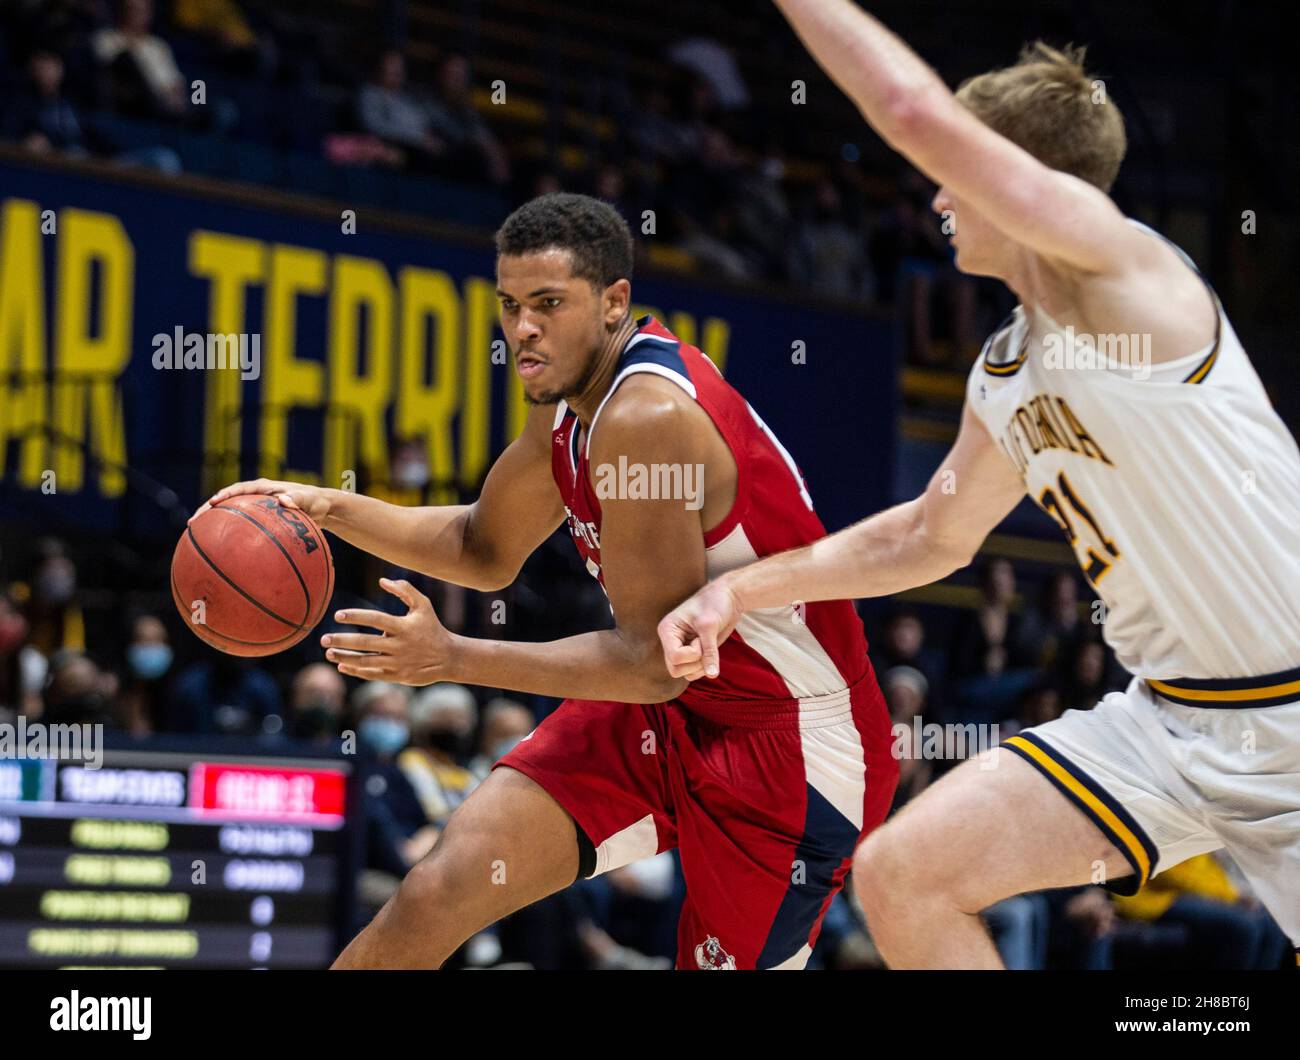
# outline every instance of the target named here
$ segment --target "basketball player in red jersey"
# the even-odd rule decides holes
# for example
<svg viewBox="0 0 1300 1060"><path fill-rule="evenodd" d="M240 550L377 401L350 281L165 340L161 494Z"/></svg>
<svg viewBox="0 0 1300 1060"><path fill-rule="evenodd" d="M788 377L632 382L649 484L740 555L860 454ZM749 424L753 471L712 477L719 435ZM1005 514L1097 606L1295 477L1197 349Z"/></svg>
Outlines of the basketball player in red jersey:
<svg viewBox="0 0 1300 1060"><path fill-rule="evenodd" d="M270 493L352 544L412 570L482 591L508 586L527 556L566 520L580 554L609 597L616 627L548 643L519 643L458 637L441 626L428 600L405 582L381 582L408 605L404 616L348 609L339 620L382 632L326 634L327 655L346 675L418 685L451 680L568 698L507 756L451 818L433 851L410 872L396 895L342 953L336 967L437 967L468 937L502 917L583 878L677 846L688 888L677 937L679 968L803 968L859 839L884 818L897 778L887 711L868 662L860 621L845 600L751 612L722 650L722 676L692 685L668 675L655 630L661 616L712 578L745 563L825 536L801 477L786 450L707 358L652 319L631 316L632 236L612 207L581 195L555 194L533 200L508 217L496 237L501 324L531 406L525 428L492 468L477 502L466 506L403 508L348 492L261 480L222 489L213 500L244 492Z"/></svg>

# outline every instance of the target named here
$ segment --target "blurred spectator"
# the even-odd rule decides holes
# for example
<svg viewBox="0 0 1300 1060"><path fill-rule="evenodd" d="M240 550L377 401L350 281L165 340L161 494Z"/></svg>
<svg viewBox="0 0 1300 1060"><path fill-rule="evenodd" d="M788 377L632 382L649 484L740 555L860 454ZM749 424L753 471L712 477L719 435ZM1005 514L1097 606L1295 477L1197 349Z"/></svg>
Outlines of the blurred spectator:
<svg viewBox="0 0 1300 1060"><path fill-rule="evenodd" d="M886 966L868 933L852 892L852 882L849 878L840 892L835 895L827 909L809 967L819 967L829 970L883 970Z"/></svg>
<svg viewBox="0 0 1300 1060"><path fill-rule="evenodd" d="M1113 947L1116 937L1116 914L1109 893L1098 885L1045 891L1051 911L1049 958L1053 965L1084 970L1101 970L1111 968Z"/></svg>
<svg viewBox="0 0 1300 1060"><path fill-rule="evenodd" d="M949 672L956 710L962 721L981 723L999 722L1012 716L1022 693L1039 678L1032 653L1025 648L1021 634L1022 619L1017 611L1016 580L1014 568L1006 558L993 558L986 563L981 574L981 600L975 611L963 611L954 624L949 648Z"/></svg>
<svg viewBox="0 0 1300 1060"><path fill-rule="evenodd" d="M379 874L366 877L361 883L361 901L376 908L392 895L405 873L431 850L440 833L427 818L412 787L395 759L409 737L409 688L371 680L359 686L353 694L351 703L357 726L360 771L367 826L367 867Z"/></svg>
<svg viewBox="0 0 1300 1060"><path fill-rule="evenodd" d="M572 896L578 901L577 934L591 967L597 970L665 970L672 967L676 948L676 924L681 898L675 901L677 865L672 852L662 852L621 867L595 878L579 881Z"/></svg>
<svg viewBox="0 0 1300 1060"><path fill-rule="evenodd" d="M702 222L689 213L679 211L674 214L675 225L680 234L676 246L698 270L715 274L732 281L742 281L752 277L754 270L752 263L735 245L736 229L736 213L733 205L721 205L712 212L710 222Z"/></svg>
<svg viewBox="0 0 1300 1060"><path fill-rule="evenodd" d="M357 688L352 697L352 709L357 722L357 734L361 750L382 760L394 760L411 739L410 710L410 689L405 686L376 681L368 681Z"/></svg>
<svg viewBox="0 0 1300 1060"><path fill-rule="evenodd" d="M698 35L683 40L668 48L668 58L708 83L720 107L726 110L738 110L746 108L750 102L750 94L732 51L713 36Z"/></svg>
<svg viewBox="0 0 1300 1060"><path fill-rule="evenodd" d="M1117 945L1115 964L1120 967L1151 963L1153 949L1160 957L1155 963L1168 967L1277 970L1293 953L1286 936L1263 908L1240 894L1214 855L1208 853L1195 856L1156 875L1135 895L1113 897L1119 915L1129 920L1178 929L1166 934L1163 946L1142 948L1142 957L1135 956L1136 947Z"/></svg>
<svg viewBox="0 0 1300 1060"><path fill-rule="evenodd" d="M879 636L871 639L870 646L872 665L878 676L897 666L907 666L919 671L926 679L930 713L942 713L942 705L937 701L936 692L944 677L943 660L936 652L926 647L925 628L917 611L904 607L891 612Z"/></svg>
<svg viewBox="0 0 1300 1060"><path fill-rule="evenodd" d="M75 109L63 94L64 62L56 52L39 48L30 55L27 65L27 80L15 94L6 109L6 131L33 152L58 151L75 155L85 153L82 128Z"/></svg>
<svg viewBox="0 0 1300 1060"><path fill-rule="evenodd" d="M1044 583L1039 603L1025 612L1022 619L1021 638L1026 654L1042 667L1051 668L1059 659L1071 656L1076 643L1089 635L1088 624L1081 618L1078 579L1073 570L1063 569L1054 572Z"/></svg>
<svg viewBox="0 0 1300 1060"><path fill-rule="evenodd" d="M202 658L180 672L173 687L167 728L172 732L217 733L258 736L280 734L283 729L283 704L279 686L271 676L251 660L218 653L206 653Z"/></svg>
<svg viewBox="0 0 1300 1060"><path fill-rule="evenodd" d="M479 753L467 763L469 770L480 782L485 779L494 764L509 751L535 727L536 722L530 710L521 703L505 697L498 697L489 701L484 709L479 744Z"/></svg>
<svg viewBox="0 0 1300 1060"><path fill-rule="evenodd" d="M121 690L120 711L123 726L134 735L143 736L165 729L166 716L166 679L172 667L174 657L168 632L163 622L156 615L139 615L132 624L130 641L125 650L126 668Z"/></svg>
<svg viewBox="0 0 1300 1060"><path fill-rule="evenodd" d="M38 49L30 56L27 68L28 80L6 109L5 124L7 133L20 141L27 149L37 153L54 151L73 157L83 157L93 152L108 155L120 163L149 166L171 174L181 172L181 162L174 151L160 146L117 151L102 137L95 136L93 127L84 128L76 110L63 92L64 60L54 51Z"/></svg>
<svg viewBox="0 0 1300 1060"><path fill-rule="evenodd" d="M1016 597L1016 580L1014 568L1008 559L996 558L987 561L981 576L982 601L974 612L963 612L955 624L950 651L951 675L956 679L977 676L995 677L1013 666L1032 665L1035 660L1022 650L1019 637L1021 618L1013 609Z"/></svg>
<svg viewBox="0 0 1300 1060"><path fill-rule="evenodd" d="M16 713L22 713L34 719L39 717L42 707L40 690L44 683L48 667L45 657L35 648L27 643L29 624L7 593L0 593L0 706Z"/></svg>
<svg viewBox="0 0 1300 1060"><path fill-rule="evenodd" d="M293 679L289 698L288 734L294 738L320 743L328 743L339 737L346 696L346 686L343 678L332 664L324 663L311 663L301 669Z"/></svg>
<svg viewBox="0 0 1300 1060"><path fill-rule="evenodd" d="M186 117L189 103L186 81L176 64L171 48L163 39L150 31L155 9L152 0L121 0L116 26L96 31L91 42L95 59L107 77L111 103L118 112L136 117L180 120Z"/></svg>
<svg viewBox="0 0 1300 1060"><path fill-rule="evenodd" d="M437 97L429 102L427 113L430 130L445 144L446 175L471 180L486 180L497 186L504 186L510 180L510 166L505 150L474 107L469 62L463 54L452 53L443 60L438 72Z"/></svg>
<svg viewBox="0 0 1300 1060"><path fill-rule="evenodd" d="M61 542L53 539L47 539L39 544L40 557L33 574L27 600L26 615L29 625L29 642L46 657L62 649L81 651L86 647L83 614L75 599L77 588L77 569L72 559L67 555Z"/></svg>
<svg viewBox="0 0 1300 1060"><path fill-rule="evenodd" d="M477 706L473 694L464 686L452 683L433 684L419 693L410 707L412 745L398 757L398 764L412 784L429 819L441 826L477 785L477 778L460 763L468 751L477 716Z"/></svg>
<svg viewBox="0 0 1300 1060"><path fill-rule="evenodd" d="M172 20L178 30L200 37L209 45L222 65L234 71L267 72L273 68L275 61L275 50L270 38L259 38L235 0L174 0L171 13Z"/></svg>
<svg viewBox="0 0 1300 1060"><path fill-rule="evenodd" d="M1098 636L1094 639L1081 640L1076 643L1071 654L1063 659L1062 692L1063 709L1091 710L1108 692L1120 689L1128 682L1113 672L1107 648Z"/></svg>
<svg viewBox="0 0 1300 1060"><path fill-rule="evenodd" d="M783 184L786 168L784 155L779 146L773 141L755 167L739 174L736 189L736 228L739 239L752 250L752 257L761 264L763 272L769 276L781 276L785 268L792 221L790 203ZM803 282L803 277L796 277L797 282Z"/></svg>
<svg viewBox="0 0 1300 1060"><path fill-rule="evenodd" d="M87 655L74 651L61 651L51 659L49 678L43 695L44 707L41 717L44 722L51 724L101 724L112 727L115 723L111 706L117 683L111 675L105 674Z"/></svg>
<svg viewBox="0 0 1300 1060"><path fill-rule="evenodd" d="M671 170L664 197L671 202L675 211L693 222L694 229L717 235L719 218L734 207L736 186L743 171L742 160L731 138L720 128L704 120L697 120L694 125L692 150Z"/></svg>
<svg viewBox="0 0 1300 1060"><path fill-rule="evenodd" d="M423 436L413 437L397 436L392 441L386 482L375 482L369 491L378 498L395 504L416 505L426 503L426 492L431 480L431 476L427 445Z"/></svg>
<svg viewBox="0 0 1300 1060"><path fill-rule="evenodd" d="M827 296L848 299L868 298L872 287L863 235L846 222L838 189L829 178L822 178L815 186L813 203L806 214L796 225L789 252L788 273L794 281Z"/></svg>
<svg viewBox="0 0 1300 1060"><path fill-rule="evenodd" d="M1047 900L1040 894L1022 894L1005 899L983 911L981 915L986 922L1005 967L1009 970L1040 970L1047 967L1051 912Z"/></svg>
<svg viewBox="0 0 1300 1060"><path fill-rule="evenodd" d="M926 788L932 780L934 771L932 761L925 756L923 746L917 744L914 720L919 718L922 725L926 722L924 715L929 685L924 675L913 667L901 665L892 667L879 676L880 685L889 708L894 734L892 746L900 767L900 774L893 801L893 808L899 808Z"/></svg>
<svg viewBox="0 0 1300 1060"><path fill-rule="evenodd" d="M413 162L427 167L446 153L447 145L432 129L430 117L426 109L406 87L406 61L399 49L390 49L381 55L376 65L373 81L361 88L357 101L357 117L363 129L390 145L406 152Z"/></svg>
<svg viewBox="0 0 1300 1060"><path fill-rule="evenodd" d="M626 181L625 172L622 167L609 163L603 163L598 167L591 191L592 195L612 205L628 225L635 237L640 231L641 219L626 196Z"/></svg>
<svg viewBox="0 0 1300 1060"><path fill-rule="evenodd" d="M955 218L938 218L929 207L934 190L923 177L909 167L900 174L893 204L875 228L870 240L870 253L876 279L879 302L900 305L906 329L907 358L930 366L945 360L932 337L932 319L936 286L947 295L947 315L952 331L948 361L959 367L969 363L980 350L975 335L975 287L972 279L956 271L952 249L946 241L953 230L942 226L956 224Z"/></svg>
<svg viewBox="0 0 1300 1060"><path fill-rule="evenodd" d="M686 156L694 145L694 136L689 126L675 113L671 96L661 84L650 85L630 116L629 137L647 161L675 163Z"/></svg>
<svg viewBox="0 0 1300 1060"><path fill-rule="evenodd" d="M1059 688L1053 683L1043 680L1027 689L1022 697L1017 714L1017 730L1044 724L1059 717L1064 711Z"/></svg>

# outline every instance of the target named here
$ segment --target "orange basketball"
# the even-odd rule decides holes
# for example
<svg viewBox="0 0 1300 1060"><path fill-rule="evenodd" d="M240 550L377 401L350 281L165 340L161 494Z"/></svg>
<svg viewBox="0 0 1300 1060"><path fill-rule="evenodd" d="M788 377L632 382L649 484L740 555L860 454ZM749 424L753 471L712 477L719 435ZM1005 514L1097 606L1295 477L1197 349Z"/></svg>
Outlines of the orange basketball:
<svg viewBox="0 0 1300 1060"><path fill-rule="evenodd" d="M303 639L321 621L332 595L334 575L331 553L324 534L307 515L264 495L240 495L221 501L194 519L187 527L174 552L171 571L172 598L191 629L206 643L224 652L240 656L265 656L288 649Z"/></svg>

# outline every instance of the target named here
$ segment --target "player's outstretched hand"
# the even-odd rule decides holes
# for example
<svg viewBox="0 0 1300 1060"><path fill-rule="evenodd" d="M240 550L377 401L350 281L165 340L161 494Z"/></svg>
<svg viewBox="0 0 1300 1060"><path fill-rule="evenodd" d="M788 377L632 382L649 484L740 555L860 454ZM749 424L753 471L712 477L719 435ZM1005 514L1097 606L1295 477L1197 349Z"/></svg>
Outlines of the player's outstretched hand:
<svg viewBox="0 0 1300 1060"><path fill-rule="evenodd" d="M284 481L260 478L255 480L241 482L225 487L216 493L191 516L190 522L214 504L233 496L255 494L273 496L285 507L298 509L306 514L318 525L322 525L331 508L328 492L318 487Z"/></svg>
<svg viewBox="0 0 1300 1060"><path fill-rule="evenodd" d="M369 627L381 631L379 635L356 633L333 633L322 636L320 643L327 649L326 658L337 665L340 673L364 679L418 686L454 679L448 668L454 654L455 637L440 623L429 599L404 580L380 579L380 586L403 601L409 610L403 616L378 611L347 609L335 613L340 623Z"/></svg>
<svg viewBox="0 0 1300 1060"><path fill-rule="evenodd" d="M709 583L663 618L657 627L670 675L692 681L705 676L715 679L720 671L719 646L732 632L741 616L741 610L731 589L723 580Z"/></svg>

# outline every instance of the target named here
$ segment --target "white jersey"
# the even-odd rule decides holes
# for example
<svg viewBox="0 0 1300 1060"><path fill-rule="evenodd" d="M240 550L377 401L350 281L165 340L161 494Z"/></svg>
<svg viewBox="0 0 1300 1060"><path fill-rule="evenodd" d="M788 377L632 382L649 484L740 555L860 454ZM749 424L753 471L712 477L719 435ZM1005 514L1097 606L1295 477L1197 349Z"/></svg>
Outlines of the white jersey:
<svg viewBox="0 0 1300 1060"><path fill-rule="evenodd" d="M1105 637L1123 666L1142 679L1231 679L1294 672L1300 665L1300 449L1274 410L1217 297L1218 322L1213 347L1145 370L1120 338L1100 342L1062 327L1035 308L1049 330L1046 343L1028 343L1029 318L1022 306L986 344L968 379L967 401L1024 480L1029 496L1062 526L1090 583L1106 605Z"/></svg>

